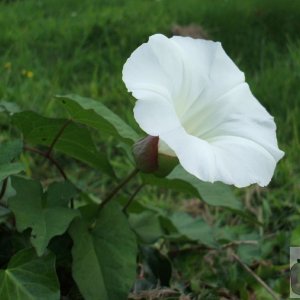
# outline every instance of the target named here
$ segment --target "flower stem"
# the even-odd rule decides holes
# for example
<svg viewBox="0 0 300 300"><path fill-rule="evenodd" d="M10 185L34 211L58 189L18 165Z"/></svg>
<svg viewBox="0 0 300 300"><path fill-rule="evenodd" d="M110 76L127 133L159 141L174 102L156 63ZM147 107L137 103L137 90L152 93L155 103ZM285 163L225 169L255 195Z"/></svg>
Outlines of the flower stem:
<svg viewBox="0 0 300 300"><path fill-rule="evenodd" d="M137 175L139 171L138 169L134 169L131 173L118 184L105 198L101 203L98 208L97 215L103 207L118 193L120 189L126 185L131 179Z"/></svg>
<svg viewBox="0 0 300 300"><path fill-rule="evenodd" d="M123 208L123 211L126 215L126 212L128 208L134 199L135 197L139 192L145 185L146 184L140 184L133 193L130 197L129 199Z"/></svg>
<svg viewBox="0 0 300 300"><path fill-rule="evenodd" d="M47 158L50 157L52 151L59 138L60 138L66 128L72 121L73 120L67 120L62 126L54 138L50 146L49 147L48 151L45 153Z"/></svg>
<svg viewBox="0 0 300 300"><path fill-rule="evenodd" d="M37 149L29 147L30 146L24 146L23 150L24 149L26 151L38 154L48 159L58 170L62 176L65 180L68 180L67 176L64 171L63 169L57 161L50 155L49 155L46 153Z"/></svg>
<svg viewBox="0 0 300 300"><path fill-rule="evenodd" d="M67 176L63 169L57 161L53 158L51 154L53 150L55 145L63 133L66 128L72 121L73 120L67 120L62 126L55 136L47 151L48 152L44 152L34 148L32 148L28 146L24 146L23 149L26 151L32 152L40 155L49 160L57 169L61 175L64 179L64 180L68 180ZM70 207L73 208L74 208L74 202L73 197L70 201Z"/></svg>

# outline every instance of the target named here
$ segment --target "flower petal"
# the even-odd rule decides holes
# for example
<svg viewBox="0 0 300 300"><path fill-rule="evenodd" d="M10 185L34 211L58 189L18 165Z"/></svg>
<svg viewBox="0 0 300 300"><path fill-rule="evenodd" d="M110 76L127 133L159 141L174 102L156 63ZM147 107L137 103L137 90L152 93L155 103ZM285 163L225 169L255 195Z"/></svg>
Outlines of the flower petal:
<svg viewBox="0 0 300 300"><path fill-rule="evenodd" d="M159 151L169 155L176 155L184 168L190 173L204 181L220 181L242 187L255 183L266 186L272 178L277 161L285 154L278 149L276 134L276 126L273 119L260 103L255 99L245 81L244 75L227 55L219 43L182 37L174 37L169 39L162 35L155 35L149 38L149 42L136 49L124 65L123 72L123 79L128 89L137 100L134 110L135 118L142 129L149 134L160 138Z"/></svg>
<svg viewBox="0 0 300 300"><path fill-rule="evenodd" d="M127 88L137 99L141 99L136 96L136 91L141 90L158 93L173 104L177 114L179 116L185 111L202 92L206 85L209 79L209 72L218 51L217 51L221 44L204 40L194 40L190 38L186 38L178 37L169 39L162 34L157 34L150 37L148 43L143 44L134 51L123 67L123 79ZM191 51L188 51L189 47Z"/></svg>
<svg viewBox="0 0 300 300"><path fill-rule="evenodd" d="M145 90L149 92L161 93L160 94L167 99L172 100L181 89L181 83L183 74L181 58L178 52L168 38L160 34L156 34L149 38L149 42L142 45L135 50L125 64L123 68L123 80L125 83L128 90L136 97L135 92L137 90ZM152 98L156 98L154 94Z"/></svg>
<svg viewBox="0 0 300 300"><path fill-rule="evenodd" d="M244 187L254 183L264 186L268 184L272 178L277 161L266 149L250 140L245 139L238 137L228 137L226 136L215 139L214 143L210 143L189 134L185 132L183 128L179 128L175 130L161 134L160 137L176 154L181 164L186 171L195 176L201 180L211 182L220 181L228 184L232 184L238 187Z"/></svg>
<svg viewBox="0 0 300 300"><path fill-rule="evenodd" d="M155 136L160 136L162 133L170 131L176 128L181 127L181 125L175 111L173 106L171 104L158 94L153 93L149 93L146 91L136 91L136 95L141 97L138 98L143 100L138 100L134 108L134 116L140 127L146 132L150 135ZM151 98L155 95L154 99Z"/></svg>
<svg viewBox="0 0 300 300"><path fill-rule="evenodd" d="M161 133L160 137L176 154L178 158L180 163L184 169L198 178L204 181L215 182L216 167L214 154L211 145L205 141L198 138L194 136L188 134L181 126L176 129L168 132Z"/></svg>
<svg viewBox="0 0 300 300"><path fill-rule="evenodd" d="M239 137L229 136L224 136L215 139L211 145L213 146L216 160L216 164L218 167L216 179L229 184L233 184L238 187L245 187L251 184L257 183L261 186L265 186L268 185L274 173L277 161L267 150L258 144L250 140Z"/></svg>
<svg viewBox="0 0 300 300"><path fill-rule="evenodd" d="M276 162L283 156L283 152L278 149L276 134L276 126L273 118L255 98L252 94L247 84L243 83L222 96L213 103L206 110L202 111L201 118L197 117L197 111L190 115L189 123L182 126L190 129L194 135L209 142L214 145L214 140L219 137L226 137L230 136L243 138L253 142L262 147L272 155Z"/></svg>
<svg viewBox="0 0 300 300"><path fill-rule="evenodd" d="M241 83L245 81L244 73L239 70L238 68L226 53L219 42L215 42L204 40L176 36L170 39L180 47L185 71L186 83L184 87L190 91L184 101L180 99L181 102L185 104L185 109L180 109L180 118L183 119L191 113L195 108L204 107L211 104L211 102Z"/></svg>

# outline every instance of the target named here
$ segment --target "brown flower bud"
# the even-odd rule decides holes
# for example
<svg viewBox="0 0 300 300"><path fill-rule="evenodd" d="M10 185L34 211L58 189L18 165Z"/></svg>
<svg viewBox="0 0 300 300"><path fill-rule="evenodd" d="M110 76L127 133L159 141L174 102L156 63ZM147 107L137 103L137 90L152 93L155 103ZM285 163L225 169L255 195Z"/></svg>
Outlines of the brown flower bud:
<svg viewBox="0 0 300 300"><path fill-rule="evenodd" d="M178 158L158 153L158 147L159 137L155 136L150 136L150 135L136 142L133 146L133 153L135 160L137 168L144 173L154 173L156 176L163 177L169 174L178 163Z"/></svg>

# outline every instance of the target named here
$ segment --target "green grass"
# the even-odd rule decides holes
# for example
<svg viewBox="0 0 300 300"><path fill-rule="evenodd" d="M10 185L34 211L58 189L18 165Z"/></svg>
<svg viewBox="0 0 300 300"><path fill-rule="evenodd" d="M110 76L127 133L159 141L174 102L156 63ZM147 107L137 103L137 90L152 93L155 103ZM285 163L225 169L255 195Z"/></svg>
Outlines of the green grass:
<svg viewBox="0 0 300 300"><path fill-rule="evenodd" d="M211 39L221 41L226 51L245 73L253 93L275 118L277 124L279 145L287 154L279 164L272 182L267 189L251 197L251 204L266 225L263 230L289 236L292 229L299 225L300 197L300 45L300 1L292 0L213 0L159 0L155 1L123 0L91 0L87 1L71 0L60 1L56 0L46 1L27 0L25 1L0 1L0 99L17 103L23 109L31 109L47 114L56 115L60 113L51 99L55 94L71 92L103 101L130 123L136 126L132 117L133 100L126 90L121 78L122 67L130 53L152 34L160 32L170 36L172 24L184 25L194 23L204 27ZM157 202L162 207L170 206L171 194L167 205L161 197ZM246 189L240 192L242 199L252 189ZM24 74L24 70L34 73L32 79ZM148 192L148 202L153 199Z"/></svg>

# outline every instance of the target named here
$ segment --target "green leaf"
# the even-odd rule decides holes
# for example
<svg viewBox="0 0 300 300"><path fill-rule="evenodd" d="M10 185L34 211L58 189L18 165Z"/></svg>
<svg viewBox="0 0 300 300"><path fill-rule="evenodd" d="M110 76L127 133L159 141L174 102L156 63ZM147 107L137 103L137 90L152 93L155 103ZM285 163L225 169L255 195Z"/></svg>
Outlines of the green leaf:
<svg viewBox="0 0 300 300"><path fill-rule="evenodd" d="M129 215L129 222L131 227L136 233L140 240L145 243L151 244L158 240L159 238L163 236L163 232L161 228L158 214L152 211L148 210L138 214L133 214L133 213Z"/></svg>
<svg viewBox="0 0 300 300"><path fill-rule="evenodd" d="M23 147L22 142L21 140L13 140L7 142L1 143L0 148L0 182L4 179L11 175L17 174L24 170L24 166L23 164L18 162L12 163L10 162L19 156L22 151Z"/></svg>
<svg viewBox="0 0 300 300"><path fill-rule="evenodd" d="M20 108L18 104L14 102L10 102L2 100L1 102L0 100L0 112L5 112L3 111L10 113L15 113L20 111Z"/></svg>
<svg viewBox="0 0 300 300"><path fill-rule="evenodd" d="M249 240L253 241L257 241L257 245L256 243L250 244L242 244L238 245L237 252L238 255L243 262L249 265L255 261L259 261L262 257L262 248L261 243L259 239L260 238L258 233L254 232L253 233L249 233L240 235L239 237L239 241L245 241Z"/></svg>
<svg viewBox="0 0 300 300"><path fill-rule="evenodd" d="M264 300L273 300L275 299L264 287L259 284L257 284L254 289L253 294L255 295L255 299ZM277 294L277 299L284 299L280 297L283 295L278 294L275 290L274 292L276 296ZM292 298L285 298L288 299L294 299ZM297 298L299 298L298 296Z"/></svg>
<svg viewBox="0 0 300 300"><path fill-rule="evenodd" d="M211 246L215 246L216 242L214 238L213 228L211 227L200 218L194 218L186 213L182 212L177 212L170 216L171 221L180 234L186 237L191 241L195 241Z"/></svg>
<svg viewBox="0 0 300 300"><path fill-rule="evenodd" d="M18 157L21 153L23 149L23 144L21 140L13 140L3 143L1 143L0 150L0 165L9 163L14 159Z"/></svg>
<svg viewBox="0 0 300 300"><path fill-rule="evenodd" d="M41 258L37 257L33 249L26 249L19 252L14 256L13 256L8 265L7 269L3 270L0 270L0 300L59 300L60 298L59 283L55 271L55 257L51 253Z"/></svg>
<svg viewBox="0 0 300 300"><path fill-rule="evenodd" d="M15 175L23 171L25 167L24 166L22 163L11 163L7 164L4 164L0 165L0 181L4 180L6 178L11 175Z"/></svg>
<svg viewBox="0 0 300 300"><path fill-rule="evenodd" d="M98 151L91 137L90 133L87 129L72 122L67 125L54 147L58 151L74 158L89 165L105 172L110 175L114 176L113 170L107 159L106 155ZM63 119L55 119L43 117L31 111L18 113L13 115L13 122L22 132L26 141L35 144L50 146L61 129L69 120Z"/></svg>
<svg viewBox="0 0 300 300"><path fill-rule="evenodd" d="M165 178L158 178L152 175L143 175L144 182L153 185L169 188L183 192L186 192L191 194L198 198L200 198L204 201L209 205L225 207L236 210L244 210L241 202L237 200L230 188L230 187L226 185L219 182L213 183L202 182L198 179L192 175L188 173L179 165Z"/></svg>
<svg viewBox="0 0 300 300"><path fill-rule="evenodd" d="M110 135L121 139L125 142L131 144L139 139L138 134L126 123L117 115L114 113L102 103L98 101L88 98L81 97L77 95L58 95L57 97L69 113L72 119L78 122L96 129L102 134Z"/></svg>
<svg viewBox="0 0 300 300"><path fill-rule="evenodd" d="M8 209L4 207L0 206L0 224L3 223L5 223L8 218L11 214L11 211Z"/></svg>
<svg viewBox="0 0 300 300"><path fill-rule="evenodd" d="M110 203L101 210L94 228L89 230L87 226L82 220L78 219L73 222L69 231L74 243L72 251L73 261L73 276L85 300L125 300L134 282L136 271L136 263L137 247L134 233L131 231L127 220L120 207L117 203Z"/></svg>
<svg viewBox="0 0 300 300"><path fill-rule="evenodd" d="M16 218L16 224L18 231L22 232L26 229L31 228L31 241L34 247L36 248L38 255L42 255L52 237L63 234L67 229L72 220L78 215L78 212L67 207L69 201L75 194L74 186L67 182L61 183L55 183L49 186L47 193L43 193L42 187L40 183L36 181L13 176L12 181L12 185L16 192L16 195L8 199L9 206L14 213Z"/></svg>

